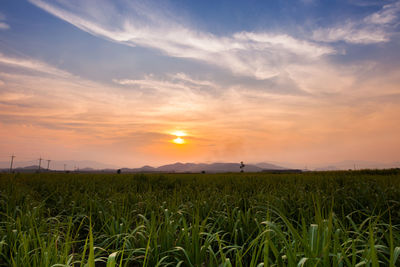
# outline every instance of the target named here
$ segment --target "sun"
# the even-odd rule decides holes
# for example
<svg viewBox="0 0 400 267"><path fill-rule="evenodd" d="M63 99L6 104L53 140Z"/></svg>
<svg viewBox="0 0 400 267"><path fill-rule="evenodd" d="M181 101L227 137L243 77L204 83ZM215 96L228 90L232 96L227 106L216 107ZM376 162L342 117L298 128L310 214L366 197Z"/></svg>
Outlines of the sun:
<svg viewBox="0 0 400 267"><path fill-rule="evenodd" d="M181 138L188 135L187 134L187 133L183 131L177 130L179 131L170 132L170 134L176 136L176 138L172 140L172 143L176 144L181 145L186 143L185 139Z"/></svg>
<svg viewBox="0 0 400 267"><path fill-rule="evenodd" d="M186 141L182 138L178 136L177 138L172 140L173 143L178 144L184 144L185 142Z"/></svg>

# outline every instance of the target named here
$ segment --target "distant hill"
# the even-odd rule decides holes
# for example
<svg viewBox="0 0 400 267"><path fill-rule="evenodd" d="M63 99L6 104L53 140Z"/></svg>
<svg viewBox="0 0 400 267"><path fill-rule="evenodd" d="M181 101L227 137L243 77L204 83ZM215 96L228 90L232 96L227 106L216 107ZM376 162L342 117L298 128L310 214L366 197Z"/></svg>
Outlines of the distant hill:
<svg viewBox="0 0 400 267"><path fill-rule="evenodd" d="M331 166L326 166L313 169L316 171L332 171L339 170L338 167L334 166L333 166L329 165Z"/></svg>
<svg viewBox="0 0 400 267"><path fill-rule="evenodd" d="M29 171L35 170L33 171L35 171L39 169L39 165L32 165L30 166L22 167L20 168L16 168L16 170ZM40 168L43 169L43 167Z"/></svg>
<svg viewBox="0 0 400 267"><path fill-rule="evenodd" d="M355 169L382 169L399 168L400 166L400 162L385 163L368 161L350 160L344 160L346 161L342 161L334 163L324 166L320 166L314 169L317 171L342 170Z"/></svg>
<svg viewBox="0 0 400 267"><path fill-rule="evenodd" d="M39 166L37 165L30 165L32 166L21 167L16 169L31 170L38 170L39 168Z"/></svg>
<svg viewBox="0 0 400 267"><path fill-rule="evenodd" d="M183 163L177 162L177 163L165 165L156 168L149 166L144 166L140 168L133 168L135 169L126 168L120 169L124 172L164 172L187 173L198 173L202 172L211 173L234 172L240 172L240 163L213 163L209 164L203 163ZM244 172L262 172L265 168L249 164L244 167ZM270 164L275 167L267 169L286 169L281 167Z"/></svg>
<svg viewBox="0 0 400 267"><path fill-rule="evenodd" d="M117 169L118 167L114 165L102 163L101 162L86 160L81 161L69 160L62 161L56 160L52 160L50 163L50 170L64 170L64 163L66 166L66 170L85 169L89 168L94 170L113 169ZM29 169L33 165L37 168L38 161L20 161L16 158L13 165L14 169L17 168L24 168L28 167ZM11 162L0 162L0 168L5 169L9 168ZM43 160L42 163L42 168L47 168L47 161Z"/></svg>
<svg viewBox="0 0 400 267"><path fill-rule="evenodd" d="M39 170L39 166L37 165L31 165L29 166L13 168L14 171L23 173L25 172L29 172L29 173L38 171ZM7 168L5 168L0 171L7 171L8 173L9 169ZM42 167L41 166L41 171L45 171L47 170Z"/></svg>
<svg viewBox="0 0 400 267"><path fill-rule="evenodd" d="M122 173L202 173L200 172L212 173L241 172L240 163L212 163L208 164L204 163L184 163L176 162L176 163L164 165L158 167L154 167L146 165L139 168L121 168ZM57 170L59 171L64 169L64 164L67 164L67 170L78 170L81 172L90 172L113 173L119 169L113 166L92 161L55 161L50 163L50 170ZM263 162L265 163L253 164L246 164L244 168L244 172L258 172L276 170L288 170L290 169L276 165ZM20 167L14 165L14 170L21 172L30 172L38 170L38 165L32 165ZM47 165L42 167L42 171L46 170ZM3 168L3 171L7 171L7 168ZM18 165L22 165L21 161Z"/></svg>
<svg viewBox="0 0 400 267"><path fill-rule="evenodd" d="M144 166L140 168L122 168L121 171L124 172L157 172L157 168L155 168L147 165L145 166Z"/></svg>
<svg viewBox="0 0 400 267"><path fill-rule="evenodd" d="M139 168L122 168L121 171L127 173L149 173L154 172L159 173L163 172L190 173L199 173L204 172L209 173L240 172L239 163L212 163L208 164L204 163L186 163L176 162L176 163L155 167L146 165ZM50 162L50 170L63 171L66 163L66 170L72 171L77 170L84 172L92 172L113 173L117 171L118 167L115 166L94 161L72 161L74 160L58 161L55 160ZM365 161L360 161L347 160L324 165L315 166L314 171L343 170L354 169L379 169L400 168L400 162L385 163ZM244 171L247 172L277 171L294 170L291 164L289 168L275 164L264 162L252 164L246 164ZM38 170L37 161L26 161L24 162L15 160L13 167L14 171L26 172L30 172ZM0 162L0 171L5 172L9 171L9 162ZM42 160L42 171L46 170L47 166L47 162Z"/></svg>
<svg viewBox="0 0 400 267"><path fill-rule="evenodd" d="M289 169L287 168L273 164L264 162L260 163L254 164L256 166L263 169L270 170L282 170Z"/></svg>
<svg viewBox="0 0 400 267"><path fill-rule="evenodd" d="M176 164L165 165L157 168L157 170L164 172L202 172L202 171L214 173L223 172L240 172L240 163L216 163L208 164L200 163L202 164L188 163L174 163ZM251 165L246 165L243 171L252 172L257 172L262 170L261 168Z"/></svg>

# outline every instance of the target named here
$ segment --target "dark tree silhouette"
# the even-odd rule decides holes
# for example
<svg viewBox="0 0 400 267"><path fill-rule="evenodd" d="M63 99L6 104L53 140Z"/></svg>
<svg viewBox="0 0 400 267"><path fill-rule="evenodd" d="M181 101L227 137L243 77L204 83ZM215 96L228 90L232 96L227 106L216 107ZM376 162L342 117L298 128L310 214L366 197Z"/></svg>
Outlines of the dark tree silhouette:
<svg viewBox="0 0 400 267"><path fill-rule="evenodd" d="M240 172L244 172L244 169L245 165L242 160L240 163Z"/></svg>

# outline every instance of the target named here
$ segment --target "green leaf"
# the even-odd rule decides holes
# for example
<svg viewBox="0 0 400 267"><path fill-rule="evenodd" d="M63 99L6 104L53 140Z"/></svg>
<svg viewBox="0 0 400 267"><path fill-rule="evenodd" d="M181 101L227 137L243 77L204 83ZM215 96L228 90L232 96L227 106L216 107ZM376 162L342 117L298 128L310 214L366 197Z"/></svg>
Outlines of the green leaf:
<svg viewBox="0 0 400 267"><path fill-rule="evenodd" d="M116 265L116 260L118 252L115 252L111 254L108 257L107 263L106 267L115 267Z"/></svg>
<svg viewBox="0 0 400 267"><path fill-rule="evenodd" d="M393 255L393 266L394 266L400 254L400 247L396 247L394 250Z"/></svg>
<svg viewBox="0 0 400 267"><path fill-rule="evenodd" d="M303 258L298 262L297 267L301 267L305 265L306 261L310 258L304 258L306 257Z"/></svg>

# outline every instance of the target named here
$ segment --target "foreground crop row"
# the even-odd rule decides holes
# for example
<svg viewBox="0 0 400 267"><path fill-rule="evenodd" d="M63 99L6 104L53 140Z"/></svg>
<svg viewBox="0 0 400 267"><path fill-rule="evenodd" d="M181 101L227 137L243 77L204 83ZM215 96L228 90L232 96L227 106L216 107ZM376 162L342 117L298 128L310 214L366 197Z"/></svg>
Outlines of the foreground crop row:
<svg viewBox="0 0 400 267"><path fill-rule="evenodd" d="M395 170L383 171L331 172L292 174L194 174L111 175L91 174L0 174L0 266L268 266L400 266L400 172Z"/></svg>

